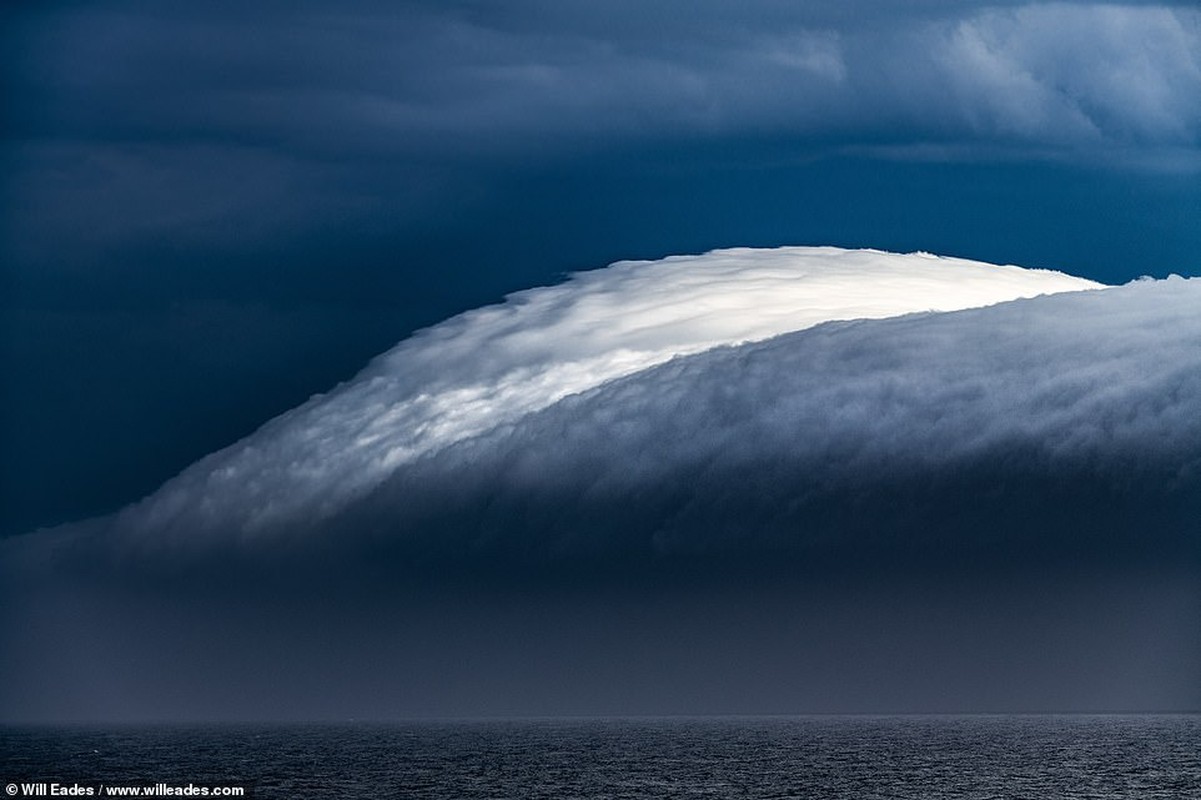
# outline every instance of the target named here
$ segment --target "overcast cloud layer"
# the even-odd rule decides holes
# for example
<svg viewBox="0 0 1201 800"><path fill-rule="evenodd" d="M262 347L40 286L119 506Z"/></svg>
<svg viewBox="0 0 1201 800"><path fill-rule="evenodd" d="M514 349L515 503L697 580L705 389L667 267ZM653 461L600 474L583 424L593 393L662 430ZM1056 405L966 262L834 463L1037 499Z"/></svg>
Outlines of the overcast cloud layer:
<svg viewBox="0 0 1201 800"><path fill-rule="evenodd" d="M275 14L207 4L184 14L152 4L66 5L56 12L14 17L7 91L21 110L11 123L17 242L31 248L65 235L99 247L169 232L208 244L238 226L241 236L266 240L317 216L362 214L378 191L357 172L366 158L392 183L388 204L408 225L470 187L471 178L450 166L465 160L567 157L623 145L749 138L788 142L784 152L792 159L851 152L916 159L1047 158L1191 171L1201 166L1201 12L1188 4L797 4L604 4L356 4Z"/></svg>
<svg viewBox="0 0 1201 800"><path fill-rule="evenodd" d="M307 8L265 28L259 15L216 5L183 15L138 3L76 7L36 20L23 44L16 88L51 80L66 91L18 126L26 134L71 122L112 131L189 132L199 138L239 136L249 145L291 137L297 153L433 151L465 144L527 147L586 132L590 139L679 133L789 132L852 143L906 146L956 144L1094 150L1144 144L1195 151L1201 131L1201 12L1188 4L1006 3L741 4L539 4L352 4L342 10ZM104 120L88 116L107 96L124 95L133 85L144 91ZM141 66L156 63L166 74L146 74Z"/></svg>

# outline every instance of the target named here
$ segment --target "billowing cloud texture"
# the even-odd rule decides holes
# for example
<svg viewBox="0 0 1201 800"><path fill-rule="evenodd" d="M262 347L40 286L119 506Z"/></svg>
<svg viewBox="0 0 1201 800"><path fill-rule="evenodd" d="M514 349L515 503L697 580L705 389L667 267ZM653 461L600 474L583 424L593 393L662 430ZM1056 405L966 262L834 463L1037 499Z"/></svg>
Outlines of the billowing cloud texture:
<svg viewBox="0 0 1201 800"><path fill-rule="evenodd" d="M146 500L109 519L8 539L0 550L0 700L13 719L375 718L416 714L1193 709L1197 703L1201 462L1201 282L1176 277L1105 288L1067 276L911 254L791 248L622 263L452 319L404 342L351 381L195 465Z"/></svg>
<svg viewBox="0 0 1201 800"><path fill-rule="evenodd" d="M7 4L0 36L0 90L6 113L0 148L0 292L3 370L19 388L0 397L0 536L109 512L143 496L172 474L309 396L416 329L526 287L552 282L561 270L738 245L771 246L795 242L931 250L989 261L1061 268L1105 282L1196 271L1201 155L1201 20L1195 3L902 2L898 0L698 2L401 2L167 4L140 0ZM248 348L215 345L231 336L231 316ZM188 399L208 394L222 400L191 407Z"/></svg>
<svg viewBox="0 0 1201 800"><path fill-rule="evenodd" d="M503 304L470 312L419 333L379 358L350 382L269 423L253 436L200 462L121 517L120 527L153 536L227 534L250 537L298 531L333 517L401 469L470 438L519 424L524 417L575 395L677 357L723 345L737 345L835 320L888 317L911 312L953 310L1045 293L1096 288L1098 284L1055 272L996 266L955 259L826 248L781 248L773 250L729 250L652 262L622 262L603 270L575 274L564 284L514 294ZM624 412L658 428L663 408L630 403ZM760 393L755 384L736 379L727 390L739 395ZM698 446L712 426L699 418L689 438ZM674 387L646 384L653 393L676 394ZM642 459L655 457L656 442L645 442ZM607 438L603 424L592 429ZM781 376L800 374L790 367Z"/></svg>
<svg viewBox="0 0 1201 800"><path fill-rule="evenodd" d="M1022 553L1069 550L1092 554L1198 552L1201 512L1201 283L1172 279L1013 301L975 310L831 324L757 343L711 350L614 381L420 460L398 472L365 503L333 527L398 538L401 550L469 558L508 554L535 560L618 554L649 556L888 550L941 554L995 548Z"/></svg>

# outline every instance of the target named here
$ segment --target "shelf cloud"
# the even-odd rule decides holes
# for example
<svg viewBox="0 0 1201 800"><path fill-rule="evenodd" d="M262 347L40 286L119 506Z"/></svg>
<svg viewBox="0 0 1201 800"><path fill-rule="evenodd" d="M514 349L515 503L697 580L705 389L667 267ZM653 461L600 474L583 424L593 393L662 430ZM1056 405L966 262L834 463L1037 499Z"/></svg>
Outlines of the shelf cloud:
<svg viewBox="0 0 1201 800"><path fill-rule="evenodd" d="M457 443L523 424L524 418L625 376L634 376L658 364L723 345L738 346L836 320L878 318L923 311L948 311L1046 293L1097 288L1099 284L1050 271L1003 267L927 255L796 247L767 250L734 249L652 262L622 262L602 270L574 274L563 284L513 294L502 304L469 312L423 331L378 358L353 380L273 421L247 439L203 460L117 519L118 529L193 543L197 537L233 535L248 540L318 528L407 468L424 469L433 457ZM675 397L678 393L649 372L644 387L649 404L621 403L638 426L675 425L675 416L653 403L656 395ZM761 392L753 379L730 375L726 391L753 397ZM682 435L698 445L717 422L697 418L694 433ZM652 459L660 443L647 441L632 457L641 462ZM606 439L612 435L600 424L594 431ZM789 366L780 376L807 373Z"/></svg>
<svg viewBox="0 0 1201 800"><path fill-rule="evenodd" d="M0 715L8 719L362 718L413 714L953 710L1201 709L1200 298L1195 274L1201 246L1201 12L1195 3L990 0L637 1L350 0L334 4L68 0L6 7L0 33L3 96L0 355L8 381L0 405Z"/></svg>
<svg viewBox="0 0 1201 800"><path fill-rule="evenodd" d="M1201 462L1201 378L1196 279L1143 280L1112 288L1060 273L914 254L794 247L722 250L573 274L561 285L528 290L419 332L376 359L356 377L265 425L251 436L199 461L145 499L111 517L21 539L12 548L39 552L38 540L75 542L63 553L103 553L180 565L233 556L253 561L282 554L366 553L404 573L434 562L462 567L601 563L613 559L650 563L679 559L807 557L833 553L962 554L993 550L1099 553L1137 551L1154 558L1195 549Z"/></svg>
<svg viewBox="0 0 1201 800"><path fill-rule="evenodd" d="M456 317L404 341L351 380L193 466L143 501L112 517L12 538L0 544L3 701L18 718L325 718L429 714L1188 709L1196 707L1201 496L1201 282L1176 277L1107 288L1062 274L933 257L823 248L776 248L620 263Z"/></svg>
<svg viewBox="0 0 1201 800"><path fill-rule="evenodd" d="M518 560L630 555L650 559L687 555L727 557L879 552L926 557L991 551L1113 557L1198 551L1196 520L1201 512L1201 333L1195 314L1201 290L1197 282L1178 279L1008 302L980 309L825 325L762 342L711 350L611 382L416 461L390 478L344 522L420 556Z"/></svg>

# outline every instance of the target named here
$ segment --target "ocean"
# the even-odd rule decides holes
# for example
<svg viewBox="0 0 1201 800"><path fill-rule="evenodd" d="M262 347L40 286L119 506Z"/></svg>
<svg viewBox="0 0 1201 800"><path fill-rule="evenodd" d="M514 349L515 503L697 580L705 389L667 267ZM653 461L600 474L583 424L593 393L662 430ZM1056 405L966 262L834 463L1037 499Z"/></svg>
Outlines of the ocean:
<svg viewBox="0 0 1201 800"><path fill-rule="evenodd" d="M782 798L869 800L873 798L1140 798L1201 798L1201 715L1082 715L912 716L854 716L536 719L427 721L389 723L76 726L11 726L0 728L0 777L8 796L131 796L244 796L264 798Z"/></svg>

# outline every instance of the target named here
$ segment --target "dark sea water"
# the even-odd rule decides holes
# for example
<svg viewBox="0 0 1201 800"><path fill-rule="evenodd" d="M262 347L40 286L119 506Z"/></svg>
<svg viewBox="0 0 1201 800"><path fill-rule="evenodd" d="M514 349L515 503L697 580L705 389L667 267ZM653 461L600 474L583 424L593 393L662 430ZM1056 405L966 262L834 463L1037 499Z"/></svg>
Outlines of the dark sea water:
<svg viewBox="0 0 1201 800"><path fill-rule="evenodd" d="M33 781L97 787L153 785L244 786L257 798L856 798L1201 798L1201 715L1117 716L956 716L707 718L468 721L356 724L0 728L0 782L18 785Z"/></svg>

